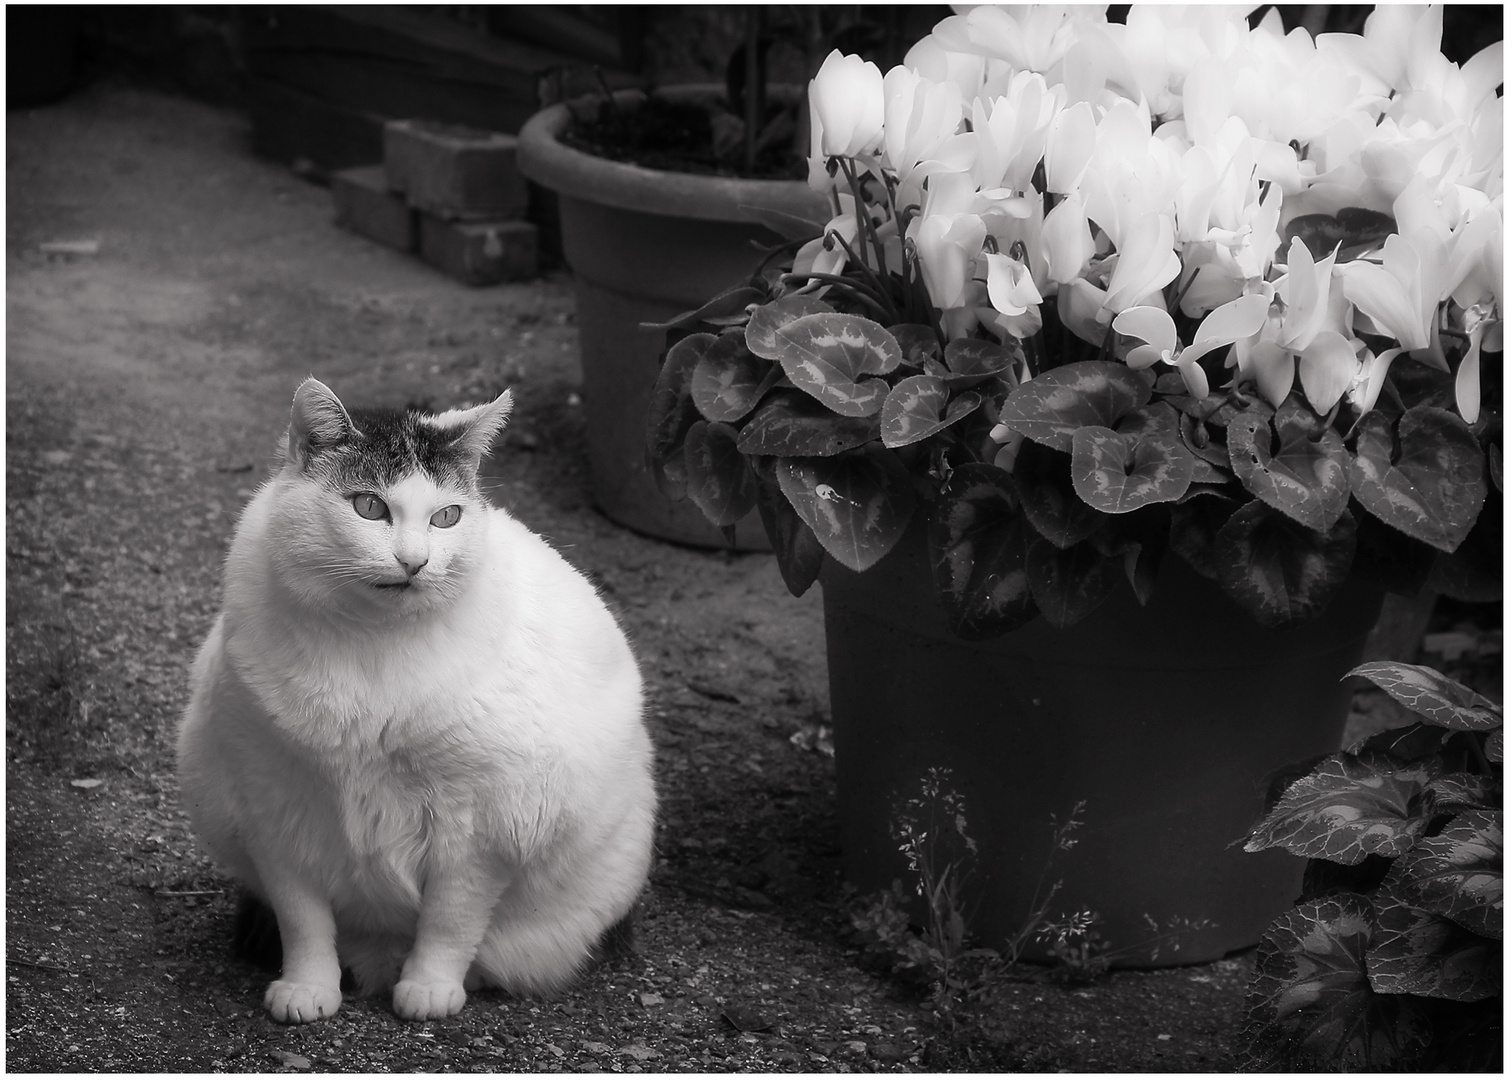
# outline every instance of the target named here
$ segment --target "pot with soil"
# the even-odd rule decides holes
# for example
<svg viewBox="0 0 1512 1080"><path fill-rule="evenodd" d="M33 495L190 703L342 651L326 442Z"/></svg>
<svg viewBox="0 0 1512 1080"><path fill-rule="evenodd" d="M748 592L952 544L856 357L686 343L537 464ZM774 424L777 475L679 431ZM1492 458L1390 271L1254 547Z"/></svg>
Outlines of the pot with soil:
<svg viewBox="0 0 1512 1080"><path fill-rule="evenodd" d="M752 210L770 211L816 222L826 217L824 198L797 179L743 179L713 173L714 161L659 168L610 159L570 144L578 125L572 105L560 104L538 113L520 131L519 160L526 177L557 194L564 255L575 276L585 407L594 496L605 515L640 532L675 541L706 546L727 546L730 540L688 503L670 501L657 485L645 462L645 420L664 347L662 330L643 328L700 307L714 291L750 277L756 249L781 243L783 238L758 221ZM643 115L642 132L657 136L659 117L663 144L709 143L707 104L723 92L712 85L660 89L649 101L640 91L621 91L600 109L625 130ZM765 549L769 543L753 515L734 526L735 547ZM703 116L704 132L687 133ZM671 165L675 159L665 154L650 158ZM701 166L707 173L683 171ZM578 134L579 146L591 144Z"/></svg>
<svg viewBox="0 0 1512 1080"><path fill-rule="evenodd" d="M1277 770L1338 748L1351 694L1339 682L1358 660L1386 590L1413 596L1426 585L1471 600L1500 595L1500 413L1499 360L1483 361L1487 341L1500 342L1499 276L1467 264L1457 286L1434 277L1433 251L1484 250L1500 266L1500 212L1470 210L1436 242L1418 228L1419 262L1363 170L1406 151L1375 105L1358 104L1357 126L1380 136L1318 185L1287 189L1241 169L1224 196L1247 224L1228 233L1213 192L1212 145L1123 95L1119 87L1167 84L1137 56L1114 56L1101 11L979 9L947 19L888 76L856 56L830 55L809 87L818 183L835 211L822 230L752 284L761 296L733 290L675 324L649 416L652 457L716 526L758 510L790 591L823 584L843 852L849 878L867 890L905 881L895 898L925 930L913 957L935 957L943 986L970 930L1005 957L1053 955L1079 968L1203 961L1255 943L1300 883L1296 866L1238 850ZM973 48L1015 40L1054 23L1075 55L1119 61L1098 105L1031 70L996 75ZM1302 78L1279 53L1280 21L1213 15L1285 84ZM1289 156L1289 176L1321 176L1303 141L1247 141L1241 119L1193 113L1232 135L1243 154ZM1394 211L1414 222L1437 179L1422 172L1403 188ZM884 902L864 919L879 936L896 940L901 916ZM1135 7L1150 35L1179 13ZM1471 100L1491 117L1497 102L1489 73ZM1349 47L1321 39L1319 57L1348 66ZM1395 289L1440 299L1411 315ZM1480 180L1499 193L1500 167L1489 164ZM1069 61L1048 68L1078 79L1088 73ZM1298 116L1268 118L1283 134Z"/></svg>

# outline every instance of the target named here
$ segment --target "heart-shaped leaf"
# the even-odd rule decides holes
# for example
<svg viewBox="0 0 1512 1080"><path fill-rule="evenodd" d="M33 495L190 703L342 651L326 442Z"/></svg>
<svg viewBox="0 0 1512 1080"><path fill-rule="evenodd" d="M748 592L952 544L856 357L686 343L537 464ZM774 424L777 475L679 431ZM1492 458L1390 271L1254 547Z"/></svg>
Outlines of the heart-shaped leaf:
<svg viewBox="0 0 1512 1080"><path fill-rule="evenodd" d="M944 380L930 375L917 375L903 379L888 392L881 411L881 438L885 447L896 448L922 440L953 424L978 408L982 398L974 392L965 392L950 401L950 392Z"/></svg>
<svg viewBox="0 0 1512 1080"><path fill-rule="evenodd" d="M1052 369L1019 386L1009 394L1000 416L1000 422L1036 441L1066 453L1071 452L1075 431L1088 426L1099 426L1116 429L1121 419L1150 399L1150 382L1141 374L1120 363L1101 361L1082 361Z"/></svg>
<svg viewBox="0 0 1512 1080"><path fill-rule="evenodd" d="M713 525L721 527L734 525L749 513L756 503L757 480L744 455L737 449L735 429L723 424L713 424L700 420L691 426L686 436L685 457L687 472L687 494Z"/></svg>
<svg viewBox="0 0 1512 1080"><path fill-rule="evenodd" d="M1120 568L1119 560L1107 558L1088 541L1063 550L1037 536L1030 544L1027 566L1031 591L1036 604L1048 622L1058 628L1068 627L1088 615L1104 602L1117 584Z"/></svg>
<svg viewBox="0 0 1512 1080"><path fill-rule="evenodd" d="M786 587L793 596L802 596L817 578L822 565L824 550L813 532L798 515L781 491L773 473L769 479L763 479L757 489L757 508L773 548L773 552Z"/></svg>
<svg viewBox="0 0 1512 1080"><path fill-rule="evenodd" d="M778 389L769 395L742 427L737 442L738 449L749 455L768 455L780 457L829 457L879 438L881 429L879 416L855 418L838 416L807 395L789 389Z"/></svg>
<svg viewBox="0 0 1512 1080"><path fill-rule="evenodd" d="M1345 207L1335 215L1319 214L1298 215L1287 224L1278 250L1283 257L1289 249L1291 237L1300 237L1316 262L1338 251L1338 262L1349 261L1364 252L1378 247L1388 236L1397 231L1397 224L1394 219L1377 211L1356 207Z"/></svg>
<svg viewBox="0 0 1512 1080"><path fill-rule="evenodd" d="M888 373L901 363L901 349L881 325L859 316L833 313L806 315L776 329L777 359L794 385L840 415L855 417L869 416L879 411L890 387L884 380L862 376Z"/></svg>
<svg viewBox="0 0 1512 1080"><path fill-rule="evenodd" d="M778 360L782 348L777 339L777 330L804 316L834 311L832 307L823 300L808 294L801 294L787 297L762 305L754 310L746 327L745 336L747 347L757 356L770 360Z"/></svg>
<svg viewBox="0 0 1512 1080"><path fill-rule="evenodd" d="M1465 1002L1479 1001L1501 994L1501 948L1495 941L1466 930L1453 921L1402 902L1391 890L1383 888L1372 893L1375 923L1366 958L1370 984L1380 994L1406 994Z"/></svg>
<svg viewBox="0 0 1512 1080"><path fill-rule="evenodd" d="M1090 426L1076 430L1072 440L1071 474L1077 495L1092 508L1106 514L1125 514L1148 504L1174 501L1186 493L1196 466L1193 457L1174 435L1127 436L1106 427Z"/></svg>
<svg viewBox="0 0 1512 1080"><path fill-rule="evenodd" d="M1250 853L1277 846L1304 858L1319 858L1346 865L1357 865L1370 855L1394 857L1407 853L1424 833L1430 821L1422 806L1424 789L1438 772L1433 759L1406 764L1383 754L1368 751L1360 755L1334 754L1315 767L1308 775L1290 785L1270 812L1252 828L1244 847Z"/></svg>
<svg viewBox="0 0 1512 1080"><path fill-rule="evenodd" d="M979 640L998 636L1028 623L1037 612L1027 580L1027 546L1032 533L1019 510L1015 489L1004 471L985 464L969 463L955 470L930 516L929 547L935 579L951 631L965 640Z"/></svg>
<svg viewBox="0 0 1512 1080"><path fill-rule="evenodd" d="M699 333L685 336L668 350L652 392L647 414L646 457L655 481L662 493L672 499L682 498L686 490L686 473L683 450L688 429L701 418L692 396L692 377L698 363L716 341L715 335Z"/></svg>
<svg viewBox="0 0 1512 1080"><path fill-rule="evenodd" d="M1243 413L1228 422L1227 443L1232 471L1252 494L1308 528L1326 534L1346 511L1350 493L1348 454L1339 435L1330 428L1317 429L1317 422L1308 410L1289 398L1270 420L1256 411ZM1280 443L1273 455L1273 437Z"/></svg>
<svg viewBox="0 0 1512 1080"><path fill-rule="evenodd" d="M1368 899L1355 893L1341 893L1298 905L1278 918L1267 930L1257 951L1255 972L1246 996L1246 1021L1240 1036L1241 1055L1247 1067L1303 1071L1390 1071L1413 1067L1430 1042L1433 1023L1422 1002L1410 996L1379 994L1371 988L1365 958L1375 923Z"/></svg>
<svg viewBox="0 0 1512 1080"><path fill-rule="evenodd" d="M1383 887L1415 907L1449 918L1467 929L1488 938L1501 939L1503 922L1502 827L1500 810L1467 810L1455 816L1440 834L1423 839L1392 866Z"/></svg>
<svg viewBox="0 0 1512 1080"><path fill-rule="evenodd" d="M1264 626L1275 628L1304 622L1321 614L1349 576L1355 547L1355 520L1347 510L1326 535L1307 528L1258 500L1253 500L1233 513L1217 534L1214 560L1219 582L1225 593L1247 610Z"/></svg>
<svg viewBox="0 0 1512 1080"><path fill-rule="evenodd" d="M1363 664L1350 671L1344 678L1356 676L1366 678L1384 690L1393 698L1434 725L1456 731L1487 731L1502 724L1502 711L1498 705L1431 668L1392 661L1377 661Z"/></svg>
<svg viewBox="0 0 1512 1080"><path fill-rule="evenodd" d="M1367 511L1404 533L1445 552L1455 552L1474 526L1486 499L1485 458L1476 438L1462 419L1448 410L1419 405L1407 410L1395 427L1401 451L1394 457L1391 419L1379 410L1366 414L1359 422L1356 454L1350 472L1351 490Z"/></svg>
<svg viewBox="0 0 1512 1080"><path fill-rule="evenodd" d="M979 385L989 379L1010 372L1011 367L1023 358L1022 347L1013 348L983 339L967 338L951 339L945 348L944 361L950 373L944 380L954 391ZM1014 385L1010 374L1010 385Z"/></svg>
<svg viewBox="0 0 1512 1080"><path fill-rule="evenodd" d="M694 402L705 419L715 422L734 422L746 416L783 375L782 368L770 361L757 357L748 350L741 335L724 334L704 352L693 372L691 390Z"/></svg>
<svg viewBox="0 0 1512 1080"><path fill-rule="evenodd" d="M1069 548L1091 537L1106 522L1106 517L1088 506L1076 493L1071 476L1069 456L1033 442L1024 442L1015 460L1012 477L1026 518L1038 534L1059 548Z"/></svg>
<svg viewBox="0 0 1512 1080"><path fill-rule="evenodd" d="M810 527L826 552L847 568L863 572L883 557L897 543L913 514L915 502L910 475L894 455L877 445L833 457L780 460L776 469L781 490L800 517Z"/></svg>

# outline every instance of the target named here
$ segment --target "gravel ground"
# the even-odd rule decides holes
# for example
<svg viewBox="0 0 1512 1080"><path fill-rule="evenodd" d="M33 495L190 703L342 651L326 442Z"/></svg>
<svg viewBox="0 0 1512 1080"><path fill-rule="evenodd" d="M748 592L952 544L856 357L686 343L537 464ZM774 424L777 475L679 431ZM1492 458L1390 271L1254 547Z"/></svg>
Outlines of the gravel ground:
<svg viewBox="0 0 1512 1080"><path fill-rule="evenodd" d="M848 927L857 903L838 879L832 760L792 739L826 720L827 703L818 589L799 601L788 596L769 556L692 551L631 534L595 513L587 493L571 282L565 275L474 291L331 226L328 193L248 154L245 121L235 113L107 83L51 108L9 114L7 157L7 955L5 1066L13 1071L681 1071L1227 1071L1250 958L1072 984L1036 968L995 983L949 1026L910 987L867 967ZM442 408L516 387L516 424L487 467L493 496L594 576L629 631L646 673L663 803L657 859L633 951L601 965L558 1001L524 1001L482 992L450 1020L406 1025L380 1000L348 1000L336 1018L304 1028L273 1025L259 1007L268 975L230 954L235 892L195 847L177 802L172 746L189 661L216 611L220 560L240 507L264 474L296 384L313 372L353 403L416 401Z"/></svg>

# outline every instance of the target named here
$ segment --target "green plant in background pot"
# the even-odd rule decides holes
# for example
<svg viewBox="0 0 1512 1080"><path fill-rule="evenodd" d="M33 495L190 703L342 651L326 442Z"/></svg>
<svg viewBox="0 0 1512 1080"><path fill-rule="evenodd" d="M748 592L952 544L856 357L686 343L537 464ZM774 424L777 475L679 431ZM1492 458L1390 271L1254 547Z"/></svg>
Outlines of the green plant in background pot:
<svg viewBox="0 0 1512 1080"><path fill-rule="evenodd" d="M722 528L758 510L790 591L823 582L843 841L851 880L875 888L902 874L887 835L888 791L910 788L923 767L951 767L983 824L978 931L1002 939L1022 919L1042 853L1024 825L1086 800L1086 832L1065 872L1064 903L1097 911L1114 949L1175 918L1205 927L1175 959L1197 960L1250 944L1295 892L1296 869L1229 850L1262 802L1260 778L1289 760L1336 750L1350 693L1337 680L1358 661L1384 587L1410 594L1429 580L1447 594L1500 595L1501 142L1499 44L1459 67L1438 53L1440 10L1377 9L1361 35L1284 34L1273 11L1252 28L1228 9L1133 8L1122 26L1096 8L977 9L945 19L887 75L858 57L832 53L811 85L810 185L827 195L830 218L773 249L751 278L675 322L647 422L652 467Z"/></svg>
<svg viewBox="0 0 1512 1080"><path fill-rule="evenodd" d="M1297 1070L1392 1071L1501 1071L1503 726L1501 707L1427 667L1395 663L1370 663L1350 672L1376 683L1422 720L1375 736L1324 759L1280 791L1273 807L1251 831L1246 851L1279 847L1309 860L1301 900L1270 927L1261 944L1248 996L1243 1051L1251 1066Z"/></svg>

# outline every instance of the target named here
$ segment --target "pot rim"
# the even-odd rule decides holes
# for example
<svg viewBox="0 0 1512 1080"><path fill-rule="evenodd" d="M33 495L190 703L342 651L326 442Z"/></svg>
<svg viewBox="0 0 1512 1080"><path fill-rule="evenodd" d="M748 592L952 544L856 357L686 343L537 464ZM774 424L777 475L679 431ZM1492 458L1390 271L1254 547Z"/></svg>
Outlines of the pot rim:
<svg viewBox="0 0 1512 1080"><path fill-rule="evenodd" d="M563 195L617 208L667 216L705 220L748 222L756 219L743 208L754 207L782 212L821 223L829 219L829 211L825 197L800 180L752 180L658 170L598 157L562 144L558 139L571 123L571 115L565 102L538 111L520 128L518 150L519 169L527 178ZM722 92L712 83L660 88L657 92L675 100L700 99ZM615 92L615 101L631 104L645 101L645 91L633 89Z"/></svg>

